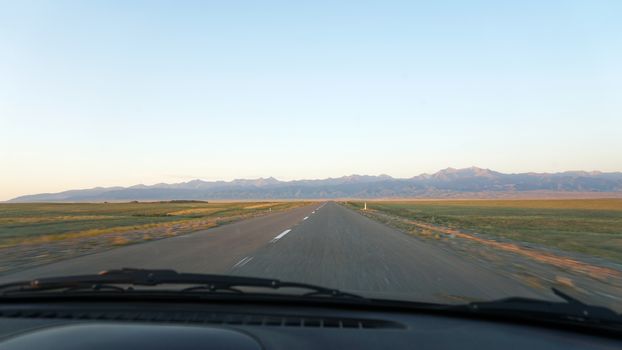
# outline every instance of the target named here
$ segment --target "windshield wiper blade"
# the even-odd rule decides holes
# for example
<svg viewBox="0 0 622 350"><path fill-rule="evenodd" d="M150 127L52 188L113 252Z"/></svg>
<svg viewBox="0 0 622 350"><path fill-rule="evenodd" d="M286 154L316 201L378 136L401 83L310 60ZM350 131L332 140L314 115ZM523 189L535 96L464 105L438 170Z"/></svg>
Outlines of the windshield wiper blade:
<svg viewBox="0 0 622 350"><path fill-rule="evenodd" d="M129 268L124 268L117 270L108 270L94 275L78 275L43 278L28 281L11 283L0 286L0 291L4 295L17 292L30 292L60 290L71 291L91 289L95 290L108 289L113 289L115 285L129 285L130 287L120 290L129 291L135 290L130 286L154 286L170 284L177 285L188 285L192 286L181 290L171 290L176 292L206 291L212 292L225 290L241 293L245 293L235 287L252 287L272 289L293 288L310 290L311 291L300 296L321 296L365 299L360 296L338 290L310 284L302 283L281 281L276 279L209 274L189 273L180 273L174 270L139 269Z"/></svg>
<svg viewBox="0 0 622 350"><path fill-rule="evenodd" d="M583 302L555 288L552 288L553 293L563 299L566 302L559 302L517 297L485 302L475 302L467 304L461 307L467 307L470 311L478 313L511 316L520 316L541 319L545 319L551 321L562 321L575 323L606 324L622 326L622 316L611 309L602 306L590 305Z"/></svg>

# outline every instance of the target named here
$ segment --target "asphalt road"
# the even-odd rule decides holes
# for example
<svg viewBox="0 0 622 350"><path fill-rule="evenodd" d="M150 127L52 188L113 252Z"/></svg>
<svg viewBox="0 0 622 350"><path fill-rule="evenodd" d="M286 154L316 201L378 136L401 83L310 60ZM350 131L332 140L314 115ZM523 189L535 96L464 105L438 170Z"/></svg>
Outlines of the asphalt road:
<svg viewBox="0 0 622 350"><path fill-rule="evenodd" d="M182 236L119 248L104 252L80 257L22 271L0 278L0 282L57 275L95 273L102 270L126 267L145 268L170 268L185 272L216 273L266 277L317 284L350 291L364 291L379 296L400 297L430 301L484 300L511 296L542 297L537 292L499 272L463 259L453 252L436 247L365 217L332 201L272 214Z"/></svg>

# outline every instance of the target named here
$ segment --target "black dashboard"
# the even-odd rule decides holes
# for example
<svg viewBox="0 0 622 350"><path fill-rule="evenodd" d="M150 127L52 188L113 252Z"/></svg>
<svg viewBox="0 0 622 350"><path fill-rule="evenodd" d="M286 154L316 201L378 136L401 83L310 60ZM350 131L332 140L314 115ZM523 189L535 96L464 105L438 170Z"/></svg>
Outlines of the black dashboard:
<svg viewBox="0 0 622 350"><path fill-rule="evenodd" d="M243 304L161 303L71 303L4 304L0 306L0 349L118 349L285 349L472 349L622 349L622 340L555 329L518 324L405 312L387 312L354 310L323 307L306 307Z"/></svg>

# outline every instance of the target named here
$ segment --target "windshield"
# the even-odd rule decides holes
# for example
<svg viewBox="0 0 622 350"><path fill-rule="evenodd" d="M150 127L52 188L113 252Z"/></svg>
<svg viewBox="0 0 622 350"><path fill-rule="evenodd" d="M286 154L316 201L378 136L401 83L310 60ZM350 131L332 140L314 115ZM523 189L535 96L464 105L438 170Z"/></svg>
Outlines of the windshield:
<svg viewBox="0 0 622 350"><path fill-rule="evenodd" d="M0 4L0 261L0 283L131 268L265 278L315 285L367 297L455 304L521 297L560 301L553 287L583 302L622 310L622 3L615 1L454 1L432 2L394 1L293 2L281 1L132 1L13 1Z"/></svg>

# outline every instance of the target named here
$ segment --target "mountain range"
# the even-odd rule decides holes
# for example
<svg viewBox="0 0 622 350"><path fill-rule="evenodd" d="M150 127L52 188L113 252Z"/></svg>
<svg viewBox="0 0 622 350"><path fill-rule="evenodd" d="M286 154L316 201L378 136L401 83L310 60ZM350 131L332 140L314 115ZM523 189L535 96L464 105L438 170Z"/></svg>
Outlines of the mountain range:
<svg viewBox="0 0 622 350"><path fill-rule="evenodd" d="M355 175L315 180L280 181L272 177L255 179L238 179L231 181L211 181L195 180L173 184L137 185L129 187L98 187L90 189L71 190L58 193L47 193L21 196L13 199L8 202L77 202L186 200L253 200L282 199L381 198L442 198L495 197L528 193L564 194L581 193L622 193L622 172L600 172L572 171L556 173L527 173L507 174L475 167L460 169L448 168L432 174L423 174L409 178L396 178L386 175L373 176Z"/></svg>

